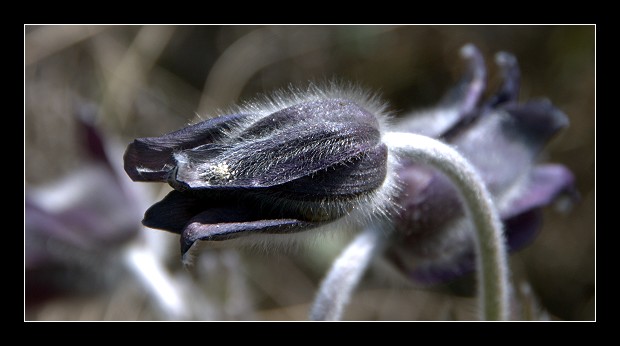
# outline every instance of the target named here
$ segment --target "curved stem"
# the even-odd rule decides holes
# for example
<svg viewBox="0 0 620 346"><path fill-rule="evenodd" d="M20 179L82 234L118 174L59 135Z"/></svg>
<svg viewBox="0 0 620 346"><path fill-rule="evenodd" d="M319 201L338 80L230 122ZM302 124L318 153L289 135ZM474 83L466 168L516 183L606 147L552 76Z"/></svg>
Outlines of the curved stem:
<svg viewBox="0 0 620 346"><path fill-rule="evenodd" d="M424 136L408 133L402 133L392 132L385 135L383 139L390 149L395 150L417 162L428 164L440 170L450 178L457 188L465 205L469 217L473 222L476 233L476 237L478 280L478 292L480 299L482 318L486 320L507 320L509 310L508 287L508 272L503 227L489 193L477 172L458 152L440 141Z"/></svg>
<svg viewBox="0 0 620 346"><path fill-rule="evenodd" d="M332 265L330 271L321 284L319 291L314 301L310 314L310 320L320 321L337 320L341 318L344 308L348 304L352 292L357 285L376 251L384 244L387 237L381 230L374 227L369 227L355 238L340 255Z"/></svg>

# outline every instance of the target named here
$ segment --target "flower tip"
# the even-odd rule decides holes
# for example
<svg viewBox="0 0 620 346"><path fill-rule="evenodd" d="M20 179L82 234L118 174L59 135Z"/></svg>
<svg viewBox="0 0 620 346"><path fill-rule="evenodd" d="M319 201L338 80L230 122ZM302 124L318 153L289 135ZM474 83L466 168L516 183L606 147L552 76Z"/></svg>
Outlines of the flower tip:
<svg viewBox="0 0 620 346"><path fill-rule="evenodd" d="M512 54L507 52L501 51L495 54L495 63L501 67L511 67L516 65L517 61L516 57Z"/></svg>
<svg viewBox="0 0 620 346"><path fill-rule="evenodd" d="M128 146L123 156L124 169L127 174L133 181L140 182L165 182L168 177L170 164L169 159L169 150L165 149L157 148L143 138L138 138L131 142Z"/></svg>
<svg viewBox="0 0 620 346"><path fill-rule="evenodd" d="M555 174L556 181L558 181L558 186L557 191L553 197L552 206L556 212L566 214L572 211L573 207L580 202L581 196L577 188L575 175L566 167L562 165L554 165L550 164L545 166L550 172Z"/></svg>
<svg viewBox="0 0 620 346"><path fill-rule="evenodd" d="M517 121L530 136L535 136L539 141L544 142L548 140L554 135L564 128L568 126L570 122L568 116L562 111L553 105L551 101L547 99L541 99L530 101L524 104L506 106L504 109Z"/></svg>
<svg viewBox="0 0 620 346"><path fill-rule="evenodd" d="M471 44L466 44L461 48L460 53L463 58L468 61L470 72L473 74L474 80L478 80L480 83L484 83L484 79L486 76L486 69L483 56L479 49L475 45Z"/></svg>
<svg viewBox="0 0 620 346"><path fill-rule="evenodd" d="M464 58L468 59L480 54L479 50L477 48L474 44L468 43L461 47L460 51L460 55Z"/></svg>

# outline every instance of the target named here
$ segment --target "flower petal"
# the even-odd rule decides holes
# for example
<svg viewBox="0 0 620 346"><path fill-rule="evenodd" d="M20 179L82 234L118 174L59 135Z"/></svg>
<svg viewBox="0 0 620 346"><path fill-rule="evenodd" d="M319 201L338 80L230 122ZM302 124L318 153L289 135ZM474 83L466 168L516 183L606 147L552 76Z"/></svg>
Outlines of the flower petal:
<svg viewBox="0 0 620 346"><path fill-rule="evenodd" d="M436 251L440 248L437 244L429 243L429 239L421 240L427 244L417 244L417 250L410 246L392 246L387 253L387 258L411 279L420 284L429 285L448 282L471 272L475 271L475 259L474 246L471 237L462 237L467 234L473 235L473 231L469 224L461 224L459 228L443 230L444 237L452 237L452 241L444 239L441 253ZM540 209L535 209L504 220L507 249L511 252L519 250L529 244L540 230L542 215ZM420 252L424 248L433 250L428 253ZM413 254L414 249L418 255ZM462 236L454 236L458 234Z"/></svg>
<svg viewBox="0 0 620 346"><path fill-rule="evenodd" d="M499 89L490 99L485 106L490 108L494 108L502 104L512 102L516 102L518 98L520 86L520 69L516 57L510 53L504 52L498 52L495 57L496 62L501 69L503 82Z"/></svg>
<svg viewBox="0 0 620 346"><path fill-rule="evenodd" d="M164 230L176 233L181 234L185 226L190 219L207 208L212 207L206 200L202 200L190 193L184 193L174 190L169 193L160 201L151 206L145 213L142 223L146 227ZM217 200L216 195L213 199Z"/></svg>
<svg viewBox="0 0 620 346"><path fill-rule="evenodd" d="M448 282L471 272L475 271L475 254L473 250L473 244L466 246L461 247L461 252L457 251L458 247L451 248L452 252L437 258L428 257L410 258L411 263L406 263L402 262L409 257L402 256L398 257L393 254L391 258L401 269L405 267L410 278L421 284L430 285L439 283ZM532 242L541 228L542 220L542 214L540 209L534 209L512 217L503 221L508 251L513 252L523 248Z"/></svg>
<svg viewBox="0 0 620 346"><path fill-rule="evenodd" d="M292 198L296 196L299 200L334 198L359 195L377 189L383 182L386 175L386 163L388 152L387 147L383 144L379 144L374 148L343 162L332 165L327 168L272 188L280 194L290 194L288 198Z"/></svg>
<svg viewBox="0 0 620 346"><path fill-rule="evenodd" d="M402 183L402 191L398 194L396 203L402 208L402 212L396 216L394 225L397 231L406 236L401 242L406 244L412 249L417 249L426 241L432 242L434 237L440 236L441 230L447 227L452 222L462 217L464 213L458 194L451 181L443 174L429 167L418 164L412 164L398 170L399 179Z"/></svg>
<svg viewBox="0 0 620 346"><path fill-rule="evenodd" d="M172 155L174 151L186 149L213 142L223 136L225 131L229 129L237 123L249 115L245 114L234 114L207 120L159 137L136 138L128 147L124 155L124 164L125 170L131 179L135 181L154 181L165 182L171 169L176 165Z"/></svg>
<svg viewBox="0 0 620 346"><path fill-rule="evenodd" d="M406 248L402 247L391 247L386 254L387 259L391 261L396 267L410 279L419 284L426 285L430 285L447 282L455 279L474 270L475 268L475 254L472 246L466 246L456 247L452 250L461 250L458 252L451 253L450 256L442 256L437 258L429 257L414 257L406 253Z"/></svg>
<svg viewBox="0 0 620 346"><path fill-rule="evenodd" d="M542 214L541 210L537 208L538 209L533 209L504 220L504 228L509 252L516 251L526 246L534 240L542 225Z"/></svg>
<svg viewBox="0 0 620 346"><path fill-rule="evenodd" d="M511 218L535 208L541 207L551 203L562 194L566 194L570 199L574 200L578 197L574 185L574 175L565 166L556 164L546 164L535 167L531 173L528 184L521 193L519 198L512 201L508 207L501 211L502 218Z"/></svg>
<svg viewBox="0 0 620 346"><path fill-rule="evenodd" d="M475 115L473 112L484 90L486 81L486 68L484 64L484 60L479 50L475 46L468 44L461 49L461 55L466 61L468 65L466 73L458 84L449 90L443 97L437 106L426 111L416 112L405 117L403 119L398 126L399 130L434 137L439 137L466 118Z"/></svg>
<svg viewBox="0 0 620 346"><path fill-rule="evenodd" d="M208 241L223 241L232 239L257 233L266 234L286 234L304 231L321 225L323 223L317 222L310 222L293 219L271 219L251 220L250 215L238 209L225 209L219 208L205 211L197 215L189 221L182 234L181 239L181 247L182 255L186 254L194 243L199 240Z"/></svg>
<svg viewBox="0 0 620 346"><path fill-rule="evenodd" d="M268 187L285 183L309 175L337 164L346 162L375 149L380 143L380 133L374 117L365 110L352 102L343 100L322 100L287 108L268 116L253 124L237 138L223 143L208 144L192 149L182 151L175 155L178 167L173 177L172 185L180 184L192 189L220 187ZM375 163L385 167L385 161Z"/></svg>
<svg viewBox="0 0 620 346"><path fill-rule="evenodd" d="M166 197L149 208L146 212L142 222L144 226L168 231L180 234L186 231L186 227L193 222L210 223L243 223L261 220L296 219L315 224L310 220L306 220L303 211L303 206L295 205L285 205L291 201L279 201L267 194L258 194L241 191L209 191L199 194L191 192L181 192L173 190ZM274 207L277 203L284 204L281 208ZM277 197L277 191L272 194Z"/></svg>
<svg viewBox="0 0 620 346"><path fill-rule="evenodd" d="M456 147L458 151L474 165L486 183L489 190L496 198L501 199L519 183L525 180L533 164L533 160L552 135L568 123L566 116L548 101L534 101L521 105L509 105L504 108L492 110L472 123L462 127L447 140ZM496 201L501 205L503 201Z"/></svg>
<svg viewBox="0 0 620 346"><path fill-rule="evenodd" d="M569 122L568 117L547 99L533 100L523 104L513 104L507 105L503 108L515 122L515 127L524 139L528 140L529 144L538 152L546 144L548 140L560 130L568 126Z"/></svg>

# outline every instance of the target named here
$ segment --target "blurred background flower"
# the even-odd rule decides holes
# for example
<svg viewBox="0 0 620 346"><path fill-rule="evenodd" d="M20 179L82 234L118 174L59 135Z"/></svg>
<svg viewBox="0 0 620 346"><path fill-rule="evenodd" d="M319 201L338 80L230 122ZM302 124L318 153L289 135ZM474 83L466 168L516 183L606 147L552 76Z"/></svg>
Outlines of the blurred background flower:
<svg viewBox="0 0 620 346"><path fill-rule="evenodd" d="M394 128L413 133L423 133L440 138L451 145L476 168L494 200L503 223L508 251L515 251L531 243L538 233L542 221L541 208L557 200L566 205L567 211L579 199L573 188L574 176L563 165L538 163L538 156L552 137L569 125L567 117L547 99L537 99L518 102L520 78L518 64L515 57L505 52L497 53L497 67L502 69L502 85L487 101L478 99L486 84L485 61L474 46L468 44L461 51L467 59L468 71L457 85L450 89L439 104L430 110L402 118ZM473 225L467 219L457 191L447 176L428 166L404 159L404 164L396 170L404 186L396 199L403 210L394 219L396 235L385 253L409 279L428 285L451 281L473 271L476 263Z"/></svg>
<svg viewBox="0 0 620 346"><path fill-rule="evenodd" d="M521 100L547 97L570 118L570 127L556 137L546 149L547 161L565 164L575 175L581 201L568 215L545 209L543 230L531 246L511 258L512 276L524 304L533 304L549 318L567 320L594 320L594 220L595 138L594 103L594 26L25 26L25 206L25 242L29 242L31 222L38 222L53 228L47 212L32 212L29 192L75 179L75 172L84 171L90 155L80 139L79 122L75 122L76 103L96 105L92 122L103 133L125 146L134 138L158 135L214 115L218 109L241 100L295 83L334 77L357 82L370 89L379 90L397 115L432 105L459 76L463 65L455 63L461 45L470 42L479 47L488 61L497 50L509 51L518 58L522 73ZM267 254L235 249L216 249L201 252L189 272L182 268L178 255L178 236L148 229L160 235L156 249L162 265L185 297L190 296L201 311L191 311L187 319L244 320L305 320L316 288L332 261L348 241L347 237L326 237L288 253ZM70 288L67 295L48 295L36 301L25 300L25 320L45 320L166 319L131 274L109 275L95 260L84 277L84 270L59 272L41 268L44 274ZM376 262L363 280L343 319L370 320L419 320L474 319L476 300L413 287L391 275L388 263ZM147 236L139 225L141 214L128 205L124 212L107 216L111 225L129 225L133 216L138 230L91 227L94 234L101 232L125 245ZM162 198L171 189L154 183L143 195L146 206ZM489 91L500 84L499 69L489 68ZM102 278L97 289L76 290L78 282L94 283L90 277ZM48 264L49 256L33 262L27 245L25 257L26 274L32 263ZM68 185L58 185L59 201L68 201L72 193ZM68 252L54 242L46 242L46 252ZM98 256L86 250L77 257L84 263ZM93 204L106 198L106 194L88 193ZM109 164L122 166L122 148ZM75 258L69 254L62 265L75 264ZM98 165L93 174L101 177L105 165ZM35 283L25 274L25 290Z"/></svg>

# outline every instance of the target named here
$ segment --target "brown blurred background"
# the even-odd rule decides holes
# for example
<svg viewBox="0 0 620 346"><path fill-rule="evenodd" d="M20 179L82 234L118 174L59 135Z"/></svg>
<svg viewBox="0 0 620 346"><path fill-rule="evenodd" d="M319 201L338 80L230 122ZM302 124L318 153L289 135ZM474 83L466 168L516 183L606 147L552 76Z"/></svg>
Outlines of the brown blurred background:
<svg viewBox="0 0 620 346"><path fill-rule="evenodd" d="M180 128L189 123L215 115L218 109L292 83L333 78L353 81L379 92L397 114L433 105L465 69L458 53L461 46L472 42L480 48L487 61L490 90L498 84L498 74L492 54L503 49L516 55L522 71L521 100L546 96L568 115L572 124L547 147L546 160L565 164L574 172L582 199L568 214L547 207L543 231L530 247L512 256L511 265L523 305L538 311L531 319L590 320L595 319L595 92L595 26L25 26L25 188L44 186L82 167L86 155L78 143L74 117L80 104L97 104L96 122L107 138L123 147L136 137L155 136ZM195 313L187 319L241 320L304 320L315 291L330 262L346 243L346 237L324 240L290 253L266 253L232 249L212 250L200 255L193 269L182 268L178 255L178 237L161 231L145 229L140 231L162 233L172 254L165 263L172 276L192 287L192 301L202 302L201 313ZM363 280L344 318L351 320L434 320L475 318L474 298L450 295L444 291L414 288L384 273L390 269L376 262ZM79 290L32 304L26 301L25 320L165 320L130 274L113 277L113 283L100 290ZM153 183L149 197L153 203L170 188ZM70 273L67 281L90 280Z"/></svg>

